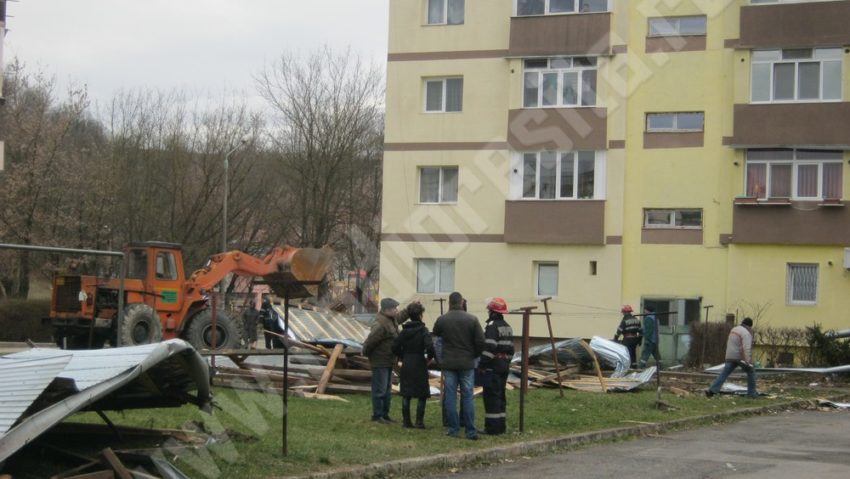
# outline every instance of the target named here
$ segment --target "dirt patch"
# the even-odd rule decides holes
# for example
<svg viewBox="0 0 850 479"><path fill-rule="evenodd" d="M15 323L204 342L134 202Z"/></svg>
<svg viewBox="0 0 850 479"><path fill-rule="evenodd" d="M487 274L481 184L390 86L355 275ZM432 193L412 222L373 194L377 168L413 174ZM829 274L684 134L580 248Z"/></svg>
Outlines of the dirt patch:
<svg viewBox="0 0 850 479"><path fill-rule="evenodd" d="M50 306L50 300L25 300L7 299L0 302L0 341L18 342L28 340L36 342L52 342L52 336L49 325L42 325L42 318L48 318Z"/></svg>

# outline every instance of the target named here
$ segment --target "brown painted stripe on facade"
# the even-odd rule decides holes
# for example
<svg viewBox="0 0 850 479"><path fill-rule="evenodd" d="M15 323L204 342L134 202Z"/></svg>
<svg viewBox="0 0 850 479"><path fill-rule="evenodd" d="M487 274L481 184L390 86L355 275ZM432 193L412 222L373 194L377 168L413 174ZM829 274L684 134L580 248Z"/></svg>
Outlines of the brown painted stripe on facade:
<svg viewBox="0 0 850 479"><path fill-rule="evenodd" d="M445 234L413 233L381 233L381 241L392 242L429 242L452 243L504 243L504 235L496 234Z"/></svg>
<svg viewBox="0 0 850 479"><path fill-rule="evenodd" d="M604 55L611 51L611 12L601 12L578 15L548 15L511 18L510 27L509 54L514 57L546 55Z"/></svg>
<svg viewBox="0 0 850 479"><path fill-rule="evenodd" d="M850 102L831 102L825 103L759 104L735 104L734 109L734 131L733 146L741 146L817 145L843 147L850 145L850 129L846 127L850 122Z"/></svg>
<svg viewBox="0 0 850 479"><path fill-rule="evenodd" d="M606 244L611 245L622 245L623 243L623 237L621 236L607 236L606 239Z"/></svg>
<svg viewBox="0 0 850 479"><path fill-rule="evenodd" d="M507 150L509 147L507 142L421 142L419 143L385 143L384 147L384 151L469 151L492 150Z"/></svg>
<svg viewBox="0 0 850 479"><path fill-rule="evenodd" d="M624 149L625 147L625 140L609 140L608 145L608 149Z"/></svg>
<svg viewBox="0 0 850 479"><path fill-rule="evenodd" d="M628 49L627 45L613 45L611 49L611 53L614 54L623 54L627 53Z"/></svg>
<svg viewBox="0 0 850 479"><path fill-rule="evenodd" d="M508 56L508 50L473 50L471 51L453 51L423 52L389 53L387 58L389 62L404 61L428 61L451 60L481 59L504 58Z"/></svg>
<svg viewBox="0 0 850 479"><path fill-rule="evenodd" d="M684 148L703 147L704 143L704 132L680 132L658 133L644 132L644 149L679 148Z"/></svg>
<svg viewBox="0 0 850 479"><path fill-rule="evenodd" d="M825 245L850 246L850 207L841 202L841 206L819 206L819 202L792 202L785 206L769 205L735 205L733 209L733 244L813 245Z"/></svg>
<svg viewBox="0 0 850 479"><path fill-rule="evenodd" d="M510 110L507 135L509 145L517 151L590 149L601 150L607 148L607 109L602 107L581 107L579 108L534 108Z"/></svg>
<svg viewBox="0 0 850 479"><path fill-rule="evenodd" d="M605 245L604 224L605 200L553 200L513 201L505 201L505 243L572 245Z"/></svg>
<svg viewBox="0 0 850 479"><path fill-rule="evenodd" d="M824 1L787 4L742 6L740 14L740 39L739 48L796 48L845 45L850 43L850 1Z"/></svg>
<svg viewBox="0 0 850 479"><path fill-rule="evenodd" d="M722 139L722 145L725 146L730 146L732 145L734 141L734 137L728 136L723 136Z"/></svg>
<svg viewBox="0 0 850 479"><path fill-rule="evenodd" d="M740 42L740 40L736 38L737 39L725 39L724 42L724 48L733 48L731 49L737 48Z"/></svg>
<svg viewBox="0 0 850 479"><path fill-rule="evenodd" d="M641 244L670 244L693 245L699 245L703 243L703 229L664 229L646 228L642 230Z"/></svg>
<svg viewBox="0 0 850 479"><path fill-rule="evenodd" d="M645 48L647 53L666 52L675 52L702 51L706 50L706 35L695 35L691 36L676 36L646 37Z"/></svg>

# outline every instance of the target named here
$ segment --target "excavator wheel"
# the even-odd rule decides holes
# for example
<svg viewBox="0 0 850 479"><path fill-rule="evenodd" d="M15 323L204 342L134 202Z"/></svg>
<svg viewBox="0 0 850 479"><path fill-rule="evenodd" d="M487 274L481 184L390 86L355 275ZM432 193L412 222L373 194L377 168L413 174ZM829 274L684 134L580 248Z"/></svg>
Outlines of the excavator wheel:
<svg viewBox="0 0 850 479"><path fill-rule="evenodd" d="M193 316L185 334L186 339L195 349L202 350L212 350L212 315L210 310L204 310ZM216 319L216 345L215 350L232 349L238 349L241 344L242 335L238 323L222 312L217 312Z"/></svg>
<svg viewBox="0 0 850 479"><path fill-rule="evenodd" d="M162 333L160 320L153 308L146 304L140 303L128 305L125 309L125 313L121 326L121 346L131 346L154 343L162 340Z"/></svg>

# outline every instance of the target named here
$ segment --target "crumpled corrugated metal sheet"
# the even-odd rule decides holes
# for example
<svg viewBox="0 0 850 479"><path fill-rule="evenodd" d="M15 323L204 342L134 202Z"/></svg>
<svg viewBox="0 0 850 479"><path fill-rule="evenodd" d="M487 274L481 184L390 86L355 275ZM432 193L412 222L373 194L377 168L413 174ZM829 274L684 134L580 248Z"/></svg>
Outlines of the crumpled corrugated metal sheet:
<svg viewBox="0 0 850 479"><path fill-rule="evenodd" d="M611 377L622 377L630 367L630 358L626 347L618 343L599 337L595 336L591 339L590 346L603 366L607 366L615 370ZM581 345L582 339L568 339L555 343L555 348L558 352L559 361L565 363L571 360L575 362L590 363L592 359L585 348ZM549 344L537 346L529 349L529 358L540 356L550 357L552 348ZM519 362L521 358L521 353L517 352L511 362Z"/></svg>
<svg viewBox="0 0 850 479"><path fill-rule="evenodd" d="M86 351L74 351L50 349L36 349L0 357L0 384L12 380L20 374L20 367L31 371L37 364L54 365L50 372L38 372L39 383L49 382L34 399L35 382L21 393L3 397L4 401L0 402L0 412L24 408L28 416L15 418L12 426L0 434L0 462L55 425L76 412L92 408L104 410L176 406L191 402L205 410L209 410L211 395L208 365L192 346L181 340L176 339L142 346ZM158 388L149 388L146 383L151 380ZM187 395L191 391L197 392L194 396ZM63 369L57 366L65 361Z"/></svg>
<svg viewBox="0 0 850 479"><path fill-rule="evenodd" d="M302 342L315 343L340 342L351 346L362 345L369 333L369 328L351 316L328 310L310 310L290 307L289 325L290 337ZM279 327L283 330L283 322L284 306L275 304L273 307L278 316Z"/></svg>
<svg viewBox="0 0 850 479"><path fill-rule="evenodd" d="M33 359L7 359L0 361L0 434L6 433L67 365L71 358L69 354L61 356Z"/></svg>

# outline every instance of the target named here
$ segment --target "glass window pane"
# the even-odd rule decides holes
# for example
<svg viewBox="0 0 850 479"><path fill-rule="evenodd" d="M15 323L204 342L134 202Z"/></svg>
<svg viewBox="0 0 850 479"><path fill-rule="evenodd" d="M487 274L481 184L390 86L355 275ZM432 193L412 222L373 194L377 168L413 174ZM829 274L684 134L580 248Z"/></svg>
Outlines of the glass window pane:
<svg viewBox="0 0 850 479"><path fill-rule="evenodd" d="M702 131L704 126L704 113L681 113L677 115L677 130L693 130Z"/></svg>
<svg viewBox="0 0 850 479"><path fill-rule="evenodd" d="M444 12L444 5L446 0L429 0L428 5L428 24L441 24L445 23Z"/></svg>
<svg viewBox="0 0 850 479"><path fill-rule="evenodd" d="M595 57L573 57L573 65L576 67L589 67L596 66L597 62Z"/></svg>
<svg viewBox="0 0 850 479"><path fill-rule="evenodd" d="M770 187L769 196L772 198L787 198L791 197L792 174L792 164L772 164L770 167Z"/></svg>
<svg viewBox="0 0 850 479"><path fill-rule="evenodd" d="M544 59L532 59L524 61L524 65L525 69L537 69L544 68L542 69L548 68L549 64L548 60Z"/></svg>
<svg viewBox="0 0 850 479"><path fill-rule="evenodd" d="M538 267L538 281L537 294L540 296L557 295L558 289L558 265L544 264L540 264Z"/></svg>
<svg viewBox="0 0 850 479"><path fill-rule="evenodd" d="M524 107L538 107L539 78L540 75L536 72L529 72L524 74Z"/></svg>
<svg viewBox="0 0 850 479"><path fill-rule="evenodd" d="M794 151L790 149L752 149L747 151L747 161L758 161L776 160L789 161L794 159Z"/></svg>
<svg viewBox="0 0 850 479"><path fill-rule="evenodd" d="M679 20L679 33L682 35L702 35L706 34L707 28L706 23L707 21L705 16L693 16L691 17L681 17Z"/></svg>
<svg viewBox="0 0 850 479"><path fill-rule="evenodd" d="M814 51L813 58L818 59L831 60L840 60L842 57L842 48L822 48L820 49L815 49Z"/></svg>
<svg viewBox="0 0 850 479"><path fill-rule="evenodd" d="M782 56L781 50L756 50L752 52L752 62L763 61L773 61L780 60Z"/></svg>
<svg viewBox="0 0 850 479"><path fill-rule="evenodd" d="M771 64L767 63L753 63L752 68L752 101L770 101L770 80Z"/></svg>
<svg viewBox="0 0 850 479"><path fill-rule="evenodd" d="M420 203L435 203L439 201L439 178L440 172L439 168L421 168L420 173Z"/></svg>
<svg viewBox="0 0 850 479"><path fill-rule="evenodd" d="M170 280L176 280L177 276L176 261L173 253L162 252L157 255L156 264L156 275L157 279Z"/></svg>
<svg viewBox="0 0 850 479"><path fill-rule="evenodd" d="M842 184L843 182L843 163L825 163L823 166L823 199L841 199L843 192Z"/></svg>
<svg viewBox="0 0 850 479"><path fill-rule="evenodd" d="M550 13L575 12L575 0L550 0Z"/></svg>
<svg viewBox="0 0 850 479"><path fill-rule="evenodd" d="M446 80L446 112L458 112L462 111L463 93L463 79L457 78Z"/></svg>
<svg viewBox="0 0 850 479"><path fill-rule="evenodd" d="M593 198L594 194L595 157L595 153L591 151L583 151L578 153L578 161L577 182L578 198L583 199L589 199Z"/></svg>
<svg viewBox="0 0 850 479"><path fill-rule="evenodd" d="M645 210L645 225L650 226L671 226L671 210Z"/></svg>
<svg viewBox="0 0 850 479"><path fill-rule="evenodd" d="M436 292L436 261L432 259L419 259L417 262L417 292L422 293L432 293Z"/></svg>
<svg viewBox="0 0 850 479"><path fill-rule="evenodd" d="M818 265L789 265L790 300L797 302L815 302L817 299L817 289Z"/></svg>
<svg viewBox="0 0 850 479"><path fill-rule="evenodd" d="M761 163L748 163L746 172L747 176L746 183L746 195L750 197L762 198L766 198L767 194L766 181L767 164Z"/></svg>
<svg viewBox="0 0 850 479"><path fill-rule="evenodd" d="M523 158L523 198L536 198L537 166L537 155L532 153L533 154L525 154Z"/></svg>
<svg viewBox="0 0 850 479"><path fill-rule="evenodd" d="M127 272L127 278L136 279L145 279L147 271L147 252L144 250L132 250L129 255L129 258Z"/></svg>
<svg viewBox="0 0 850 479"><path fill-rule="evenodd" d="M691 227L696 228L702 226L702 210L680 210L676 212L676 225L683 227Z"/></svg>
<svg viewBox="0 0 850 479"><path fill-rule="evenodd" d="M840 100L842 97L842 63L839 61L822 62L823 72L823 100Z"/></svg>
<svg viewBox="0 0 850 479"><path fill-rule="evenodd" d="M839 161L843 159L843 151L825 150L807 150L803 149L796 151L796 158L800 160L837 160Z"/></svg>
<svg viewBox="0 0 850 479"><path fill-rule="evenodd" d="M540 165L539 196L540 199L554 199L556 195L557 155L553 152L543 152L541 155Z"/></svg>
<svg viewBox="0 0 850 479"><path fill-rule="evenodd" d="M443 89L443 82L441 79L436 81L430 81L426 82L426 111L442 111L443 107L443 101L442 97Z"/></svg>
<svg viewBox="0 0 850 479"><path fill-rule="evenodd" d="M464 6L465 0L448 0L447 11L447 23L451 25L464 24Z"/></svg>
<svg viewBox="0 0 850 479"><path fill-rule="evenodd" d="M561 69L572 68L573 64L573 59L569 57L560 57L556 58L552 58L550 61L549 68L554 69Z"/></svg>
<svg viewBox="0 0 850 479"><path fill-rule="evenodd" d="M797 165L797 196L804 198L814 198L818 196L818 165L814 164L815 165Z"/></svg>
<svg viewBox="0 0 850 479"><path fill-rule="evenodd" d="M543 76L543 81L542 106L551 106L557 104L558 90L558 73L545 73Z"/></svg>
<svg viewBox="0 0 850 479"><path fill-rule="evenodd" d="M439 260L439 287L437 292L446 293L454 292L454 260Z"/></svg>
<svg viewBox="0 0 850 479"><path fill-rule="evenodd" d="M647 125L648 131L661 130L672 130L674 126L674 115L666 113L647 114Z"/></svg>
<svg viewBox="0 0 850 479"><path fill-rule="evenodd" d="M561 173L560 196L562 198L574 198L574 154L572 153L563 153L561 159Z"/></svg>
<svg viewBox="0 0 850 479"><path fill-rule="evenodd" d="M782 51L782 59L785 60L808 59L812 58L813 50L811 49L786 49Z"/></svg>
<svg viewBox="0 0 850 479"><path fill-rule="evenodd" d="M649 36L668 36L677 35L678 32L676 19L663 17L651 18L649 21Z"/></svg>
<svg viewBox="0 0 850 479"><path fill-rule="evenodd" d="M592 106L596 105L596 90L597 70L582 70L582 81L581 104L584 106Z"/></svg>
<svg viewBox="0 0 850 479"><path fill-rule="evenodd" d="M794 99L795 67L794 63L779 63L774 65L774 77L773 100L790 100Z"/></svg>
<svg viewBox="0 0 850 479"><path fill-rule="evenodd" d="M819 99L820 95L820 64L817 62L801 62L798 67L798 99Z"/></svg>
<svg viewBox="0 0 850 479"><path fill-rule="evenodd" d="M572 71L574 72L565 72L563 75L563 105L578 105L578 72Z"/></svg>
<svg viewBox="0 0 850 479"><path fill-rule="evenodd" d="M581 12L602 12L607 11L608 0L581 0Z"/></svg>
<svg viewBox="0 0 850 479"><path fill-rule="evenodd" d="M442 168L442 186L441 190L442 194L441 202L456 202L458 195L458 168Z"/></svg>
<svg viewBox="0 0 850 479"><path fill-rule="evenodd" d="M545 4L545 0L517 0L517 15L521 16L528 15L540 15L544 14Z"/></svg>

